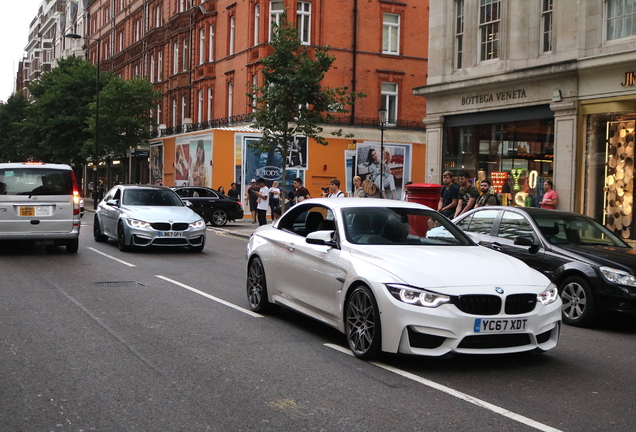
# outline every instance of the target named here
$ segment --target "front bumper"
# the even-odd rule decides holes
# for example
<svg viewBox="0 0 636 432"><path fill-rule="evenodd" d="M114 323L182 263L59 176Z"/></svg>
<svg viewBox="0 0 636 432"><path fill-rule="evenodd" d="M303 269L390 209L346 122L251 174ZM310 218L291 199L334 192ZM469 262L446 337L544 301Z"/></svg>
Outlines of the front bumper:
<svg viewBox="0 0 636 432"><path fill-rule="evenodd" d="M151 246L164 247L182 247L187 246L194 247L201 246L205 241L206 232L204 228L195 229L191 228L181 231L160 231L149 228L136 228L128 226L126 238L127 244L136 247L147 247Z"/></svg>

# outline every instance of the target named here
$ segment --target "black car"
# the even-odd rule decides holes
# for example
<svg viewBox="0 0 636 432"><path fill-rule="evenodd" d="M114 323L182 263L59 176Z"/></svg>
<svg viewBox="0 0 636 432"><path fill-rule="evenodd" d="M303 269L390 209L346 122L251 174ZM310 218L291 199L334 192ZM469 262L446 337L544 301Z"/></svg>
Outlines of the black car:
<svg viewBox="0 0 636 432"><path fill-rule="evenodd" d="M477 234L482 245L518 258L547 276L558 286L563 302L563 322L575 326L590 326L604 312L618 312L636 316L636 251L601 224L589 217L569 212L535 208L520 208L492 206L473 209L453 221L466 232ZM483 271L497 272L497 268L490 268Z"/></svg>
<svg viewBox="0 0 636 432"><path fill-rule="evenodd" d="M224 226L229 220L242 219L244 214L241 202L236 199L229 197L210 188L192 186L174 187L175 192L185 201L189 201L192 205L191 209L202 217L206 223L210 223L214 226Z"/></svg>

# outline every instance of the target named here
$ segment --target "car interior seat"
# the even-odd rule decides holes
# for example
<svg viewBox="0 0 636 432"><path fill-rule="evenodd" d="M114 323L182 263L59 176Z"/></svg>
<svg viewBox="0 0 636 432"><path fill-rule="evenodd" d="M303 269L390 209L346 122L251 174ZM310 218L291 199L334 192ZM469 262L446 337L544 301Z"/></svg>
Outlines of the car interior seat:
<svg viewBox="0 0 636 432"><path fill-rule="evenodd" d="M328 230L330 231L335 230L335 222L332 220L324 220L320 222L317 229L318 231L323 230Z"/></svg>
<svg viewBox="0 0 636 432"><path fill-rule="evenodd" d="M309 212L305 220L306 234L317 231L320 224L324 219L321 213L317 212Z"/></svg>

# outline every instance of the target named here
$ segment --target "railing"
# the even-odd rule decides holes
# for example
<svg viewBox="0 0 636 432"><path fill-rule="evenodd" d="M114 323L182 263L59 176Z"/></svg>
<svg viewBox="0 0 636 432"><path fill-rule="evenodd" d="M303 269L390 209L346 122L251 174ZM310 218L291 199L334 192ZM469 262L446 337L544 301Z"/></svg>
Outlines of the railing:
<svg viewBox="0 0 636 432"><path fill-rule="evenodd" d="M203 122L180 125L163 129L155 130L153 134L154 137L164 137L184 133L232 126L249 124L253 122L253 115L250 113L234 116L221 118ZM351 117L335 117L331 119L323 119L322 124L329 125L334 125L342 127L349 126L347 127L374 128L379 129L379 124L378 119L372 118L354 118L352 123ZM405 121L399 120L394 124L387 124L385 129L408 130L419 130L424 131L425 127L423 123L418 121Z"/></svg>

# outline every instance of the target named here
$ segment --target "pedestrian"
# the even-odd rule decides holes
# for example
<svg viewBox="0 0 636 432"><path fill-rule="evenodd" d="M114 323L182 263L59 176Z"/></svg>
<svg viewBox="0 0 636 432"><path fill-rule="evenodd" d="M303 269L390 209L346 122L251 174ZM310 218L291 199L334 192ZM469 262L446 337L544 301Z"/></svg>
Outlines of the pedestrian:
<svg viewBox="0 0 636 432"><path fill-rule="evenodd" d="M354 190L352 196L355 198L363 198L367 197L367 196L362 187L362 180L360 176L354 176L353 178L353 182Z"/></svg>
<svg viewBox="0 0 636 432"><path fill-rule="evenodd" d="M256 179L251 179L251 186L247 189L246 194L246 198L245 199L249 206L252 217L252 224L255 224L257 221L257 215L258 197L257 193L260 189L257 184Z"/></svg>
<svg viewBox="0 0 636 432"><path fill-rule="evenodd" d="M475 207L491 206L500 204L499 199L496 194L491 193L491 181L485 179L480 182L480 188L482 195L478 198L476 202Z"/></svg>
<svg viewBox="0 0 636 432"><path fill-rule="evenodd" d="M280 207L280 196L281 192L279 188L279 181L274 181L271 188L269 188L269 204L271 211L271 216L273 221L277 219L275 210Z"/></svg>
<svg viewBox="0 0 636 432"><path fill-rule="evenodd" d="M443 181L444 185L440 192L440 198L438 206L438 212L451 219L454 216L459 199L459 187L453 181L454 174L450 171L445 171L443 174Z"/></svg>
<svg viewBox="0 0 636 432"><path fill-rule="evenodd" d="M223 186L222 185L218 187L217 191L221 194L226 195L225 191Z"/></svg>
<svg viewBox="0 0 636 432"><path fill-rule="evenodd" d="M300 202L306 199L310 199L311 197L308 190L303 186L303 182L301 178L295 178L293 184L294 182L294 186L293 195L294 203Z"/></svg>
<svg viewBox="0 0 636 432"><path fill-rule="evenodd" d="M555 209L557 204L557 200L558 198L557 194L553 189L553 182L550 180L546 180L544 183L544 190L545 192L542 199L540 203L541 207L547 209Z"/></svg>
<svg viewBox="0 0 636 432"><path fill-rule="evenodd" d="M470 183L470 176L468 172L462 172L459 177L459 184L460 188L459 195L459 201L455 213L455 217L456 217L474 208L476 201L480 194L476 187Z"/></svg>
<svg viewBox="0 0 636 432"><path fill-rule="evenodd" d="M240 201L239 196L240 196L240 192L237 188L237 184L233 182L232 184L231 182L231 188L228 192L227 195L228 197L236 199Z"/></svg>
<svg viewBox="0 0 636 432"><path fill-rule="evenodd" d="M259 191L254 193L258 196L257 209L259 227L267 224L266 214L269 204L269 189L266 185L264 178L259 178L258 181Z"/></svg>
<svg viewBox="0 0 636 432"><path fill-rule="evenodd" d="M324 197L333 198L345 197L345 195L339 188L340 184L340 180L336 179L332 179L329 183L328 192L330 193L324 192L323 195Z"/></svg>

